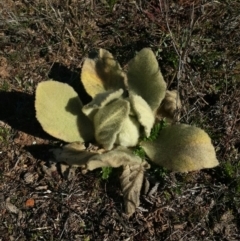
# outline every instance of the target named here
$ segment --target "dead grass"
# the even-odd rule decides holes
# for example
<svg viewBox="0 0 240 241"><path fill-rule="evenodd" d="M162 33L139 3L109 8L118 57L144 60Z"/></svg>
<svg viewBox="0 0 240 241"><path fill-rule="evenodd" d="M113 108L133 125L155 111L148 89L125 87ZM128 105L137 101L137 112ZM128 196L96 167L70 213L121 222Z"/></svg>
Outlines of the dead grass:
<svg viewBox="0 0 240 241"><path fill-rule="evenodd" d="M239 46L240 36L240 3L236 1L202 1L198 0L164 1L105 1L65 1L51 0L39 1L19 1L3 0L0 4L0 149L0 204L0 240L150 240L239 240L240 200L239 152L240 144L240 50ZM144 47L151 47L156 54L169 89L178 88L184 104L181 121L198 126L206 130L212 138L221 165L215 169L185 174L174 174L157 169L149 174L148 178L152 187L160 183L153 195L142 195L141 206L130 220L123 214L122 198L119 185L112 176L107 182L102 180L99 171L83 175L79 172L72 180L64 180L57 170L47 168L50 159L48 149L60 143L43 132L36 120L33 106L35 89L38 82L51 78L68 83L87 101L79 82L79 75L83 58L93 49L102 47L110 50L123 66L139 50ZM29 206L29 199L34 199L34 206Z"/></svg>

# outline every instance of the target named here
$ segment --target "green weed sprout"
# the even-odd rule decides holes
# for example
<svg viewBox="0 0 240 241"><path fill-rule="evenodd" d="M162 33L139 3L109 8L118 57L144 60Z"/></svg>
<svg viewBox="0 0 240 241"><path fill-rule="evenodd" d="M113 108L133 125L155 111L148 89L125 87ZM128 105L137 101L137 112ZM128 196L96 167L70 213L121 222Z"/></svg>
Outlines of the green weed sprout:
<svg viewBox="0 0 240 241"><path fill-rule="evenodd" d="M78 94L69 85L51 80L39 83L36 90L36 98L35 102L36 116L45 131L55 137L69 143L62 148L55 149L53 152L57 161L80 166L87 172L98 168L109 167L114 168L122 166L123 170L120 179L123 191L126 213L131 216L140 203L139 198L145 171L151 166L146 160L146 156L153 162L168 169L179 172L186 172L214 167L218 165L214 148L207 133L198 128L184 124L172 124L162 128L158 118L165 118L170 124L177 107L180 102L176 91L167 91L165 82L161 73L154 53L148 48L143 48L128 64L124 71L108 50L100 49L96 58L86 58L83 65L81 76L81 80L86 91L92 98L91 102L83 106ZM87 150L82 143L91 142L97 143L102 148L100 152ZM104 177L109 174L105 169Z"/></svg>

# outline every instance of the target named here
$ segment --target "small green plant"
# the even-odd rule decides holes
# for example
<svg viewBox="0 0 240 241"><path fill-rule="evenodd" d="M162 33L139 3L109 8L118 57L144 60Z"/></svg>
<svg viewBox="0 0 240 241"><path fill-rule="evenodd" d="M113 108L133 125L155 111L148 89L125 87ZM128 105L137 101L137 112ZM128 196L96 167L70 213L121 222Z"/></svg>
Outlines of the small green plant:
<svg viewBox="0 0 240 241"><path fill-rule="evenodd" d="M112 167L108 166L109 167L102 167L102 173L101 171L102 175L102 179L104 180L107 180L110 176L112 172Z"/></svg>
<svg viewBox="0 0 240 241"><path fill-rule="evenodd" d="M166 127L167 124L166 124L165 120L161 120L152 127L150 135L147 138L146 136L142 139L145 141L152 141L156 140L159 135L160 131L165 127Z"/></svg>
<svg viewBox="0 0 240 241"><path fill-rule="evenodd" d="M151 141L156 140L159 134L161 129L165 126L165 122L166 121L162 120L161 121L157 123L152 127L150 135L148 137L144 136L145 137L140 138L140 140L147 141ZM138 145L134 148L133 152L135 155L141 157L143 159L147 158L146 157L146 154L143 148L139 145Z"/></svg>
<svg viewBox="0 0 240 241"><path fill-rule="evenodd" d="M107 0L107 3L111 11L113 10L115 3L116 5L117 0Z"/></svg>
<svg viewBox="0 0 240 241"><path fill-rule="evenodd" d="M146 155L146 154L143 148L139 145L137 146L136 147L133 151L133 154L140 157L140 158L145 159Z"/></svg>
<svg viewBox="0 0 240 241"><path fill-rule="evenodd" d="M199 128L183 124L171 124L176 108L180 106L180 101L176 91L167 91L165 82L159 69L158 63L154 54L149 48L144 48L128 63L127 68L123 70L118 63L108 51L100 49L96 58L86 58L82 69L81 80L87 93L92 97L92 101L84 106L76 92L69 85L51 80L40 83L37 88L35 105L37 118L45 131L55 137L70 143L62 148L53 150L56 160L71 165L78 165L85 171L90 171L99 168L104 168L102 173L104 178L108 177L110 169L105 167L116 168L122 166L123 170L120 180L123 192L126 213L131 216L140 203L139 198L145 171L150 168L150 164L145 160L150 160L158 165L177 172L185 172L214 167L219 164L208 134ZM84 142L93 142L103 149L94 151L85 149ZM161 120L166 117L167 124Z"/></svg>

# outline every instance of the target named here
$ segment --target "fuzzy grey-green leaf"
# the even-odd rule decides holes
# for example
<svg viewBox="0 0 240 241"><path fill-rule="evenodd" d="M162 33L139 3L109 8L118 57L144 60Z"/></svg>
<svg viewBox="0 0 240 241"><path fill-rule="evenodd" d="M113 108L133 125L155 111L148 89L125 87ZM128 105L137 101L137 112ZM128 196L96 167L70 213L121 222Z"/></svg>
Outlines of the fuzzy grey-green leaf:
<svg viewBox="0 0 240 241"><path fill-rule="evenodd" d="M73 89L72 87L67 84L55 81L49 80L38 84L36 91L35 107L36 111L36 117L45 131L49 134L59 139L63 140L67 142L83 141L87 141L91 140L94 136L93 126L91 122L81 111L82 105L77 93Z"/></svg>
<svg viewBox="0 0 240 241"><path fill-rule="evenodd" d="M102 167L107 167L107 166L115 168L119 167L123 165L137 164L141 164L142 161L141 158L133 154L133 152L127 148L120 146L110 151L99 154L92 157L89 160L86 167L89 170L93 170Z"/></svg>
<svg viewBox="0 0 240 241"><path fill-rule="evenodd" d="M138 95L133 94L131 95L130 96L130 102L137 117L139 122L144 128L145 134L147 137L149 136L155 120L153 113L150 107L147 103L142 97Z"/></svg>
<svg viewBox="0 0 240 241"><path fill-rule="evenodd" d="M128 116L124 121L122 125L121 129L118 135L117 136L116 143L122 146L131 147L131 146L135 146L137 145L140 134L139 130L140 126L138 122L134 117Z"/></svg>
<svg viewBox="0 0 240 241"><path fill-rule="evenodd" d="M167 168L173 171L181 172L185 172L199 170L205 168L211 168L216 166L219 164L216 155L215 151L210 138L205 131L199 128L183 124L178 124L180 125L169 126L160 131L159 136L154 142L146 141L142 142L141 145L144 150L149 158L155 163Z"/></svg>
<svg viewBox="0 0 240 241"><path fill-rule="evenodd" d="M161 73L155 56L151 49L147 48L143 48L128 64L128 70L127 72L129 91L141 96L149 105L154 113L159 106L165 95L166 91L166 84Z"/></svg>
<svg viewBox="0 0 240 241"><path fill-rule="evenodd" d="M120 100L116 100L105 106L98 111L94 117L95 135L95 137L98 143L102 145L106 150L110 150L112 149L117 137L117 135L120 131L124 121L128 116L130 109L130 105L128 101L119 99Z"/></svg>
<svg viewBox="0 0 240 241"><path fill-rule="evenodd" d="M86 105L82 108L83 113L87 116L92 120L98 109L99 109L106 105L112 101L118 99L122 96L123 92L123 89L118 89L120 90L111 90L100 93L95 96L91 102Z"/></svg>
<svg viewBox="0 0 240 241"><path fill-rule="evenodd" d="M74 142L64 146L61 148L56 148L51 150L53 154L56 161L65 163L69 165L75 165L85 167L90 158L98 154L96 153L87 151L84 145L84 143L78 142Z"/></svg>
<svg viewBox="0 0 240 241"><path fill-rule="evenodd" d="M98 54L96 58L86 58L82 67L81 80L87 93L94 98L98 94L107 90L116 90L120 88L125 89L125 83L126 75L122 70L118 62L114 58L110 52L104 49L99 49Z"/></svg>

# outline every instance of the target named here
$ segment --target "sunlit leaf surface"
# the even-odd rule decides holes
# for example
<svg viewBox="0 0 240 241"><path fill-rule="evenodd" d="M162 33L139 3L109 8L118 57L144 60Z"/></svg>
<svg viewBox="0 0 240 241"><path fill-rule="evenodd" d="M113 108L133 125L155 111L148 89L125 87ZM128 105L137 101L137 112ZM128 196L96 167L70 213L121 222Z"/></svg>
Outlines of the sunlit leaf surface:
<svg viewBox="0 0 240 241"><path fill-rule="evenodd" d="M155 163L174 171L181 172L185 172L199 170L205 168L210 168L214 167L218 165L218 161L216 157L215 151L210 138L205 131L199 128L183 124L178 125L169 126L160 131L159 137L153 142L147 141L142 142L141 145L150 159Z"/></svg>
<svg viewBox="0 0 240 241"><path fill-rule="evenodd" d="M77 94L72 87L66 84L55 81L50 80L43 82L39 83L36 90L36 101L35 99L36 116L41 125L46 132L51 135L57 138L68 142L83 141L87 141L91 140L94 136L93 130L93 126L89 119L81 112L82 104Z"/></svg>

